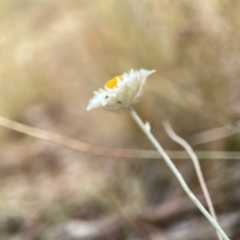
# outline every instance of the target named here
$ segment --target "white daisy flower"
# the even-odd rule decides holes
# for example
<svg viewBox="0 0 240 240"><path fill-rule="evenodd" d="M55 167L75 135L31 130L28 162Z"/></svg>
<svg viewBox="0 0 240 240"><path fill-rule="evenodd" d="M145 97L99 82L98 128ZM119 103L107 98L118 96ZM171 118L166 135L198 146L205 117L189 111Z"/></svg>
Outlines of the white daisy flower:
<svg viewBox="0 0 240 240"><path fill-rule="evenodd" d="M118 112L128 108L133 104L134 104L139 100L143 93L143 88L145 84L147 77L151 74L155 72L155 70L148 71L150 70L141 69L137 71L132 69L128 73L124 73L120 76L117 76L110 80L105 83L104 89L100 88L99 91L95 91L94 94L95 96L91 99L87 108L88 111L94 108L102 108L109 111Z"/></svg>

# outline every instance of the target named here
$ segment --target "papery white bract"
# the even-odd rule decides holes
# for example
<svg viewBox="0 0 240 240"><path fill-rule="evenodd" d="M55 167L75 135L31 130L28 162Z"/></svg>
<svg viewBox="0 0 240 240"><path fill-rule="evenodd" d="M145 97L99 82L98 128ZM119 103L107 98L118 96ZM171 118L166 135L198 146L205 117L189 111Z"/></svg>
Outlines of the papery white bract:
<svg viewBox="0 0 240 240"><path fill-rule="evenodd" d="M143 93L143 88L145 84L147 77L151 74L155 72L155 70L148 71L150 70L141 69L137 71L132 69L128 73L124 73L120 76L117 76L110 80L106 83L104 89L100 88L99 91L95 91L94 94L95 96L91 99L87 108L88 111L94 108L102 108L106 110L115 112L119 112L128 108L133 104L134 104L139 100Z"/></svg>

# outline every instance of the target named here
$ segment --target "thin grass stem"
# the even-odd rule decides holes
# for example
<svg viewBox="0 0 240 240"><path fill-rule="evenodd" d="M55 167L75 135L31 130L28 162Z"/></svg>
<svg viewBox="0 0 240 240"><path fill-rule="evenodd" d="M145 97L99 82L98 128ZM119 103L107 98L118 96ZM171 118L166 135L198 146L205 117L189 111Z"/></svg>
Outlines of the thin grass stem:
<svg viewBox="0 0 240 240"><path fill-rule="evenodd" d="M176 167L159 143L153 135L150 130L149 124L145 125L133 108L128 108L129 112L138 125L148 138L150 141L155 147L164 160L178 180L184 190L190 198L203 214L213 226L216 230L222 237L225 240L229 240L228 236L226 234L215 219L214 219L204 207L201 203L192 192L183 178L181 174Z"/></svg>

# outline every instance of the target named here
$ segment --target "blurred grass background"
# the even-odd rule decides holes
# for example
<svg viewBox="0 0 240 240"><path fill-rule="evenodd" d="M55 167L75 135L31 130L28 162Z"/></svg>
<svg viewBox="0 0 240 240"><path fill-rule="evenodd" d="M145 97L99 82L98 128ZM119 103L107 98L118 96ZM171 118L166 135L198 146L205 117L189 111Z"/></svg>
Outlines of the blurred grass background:
<svg viewBox="0 0 240 240"><path fill-rule="evenodd" d="M204 0L200 1L190 0L171 1L167 0L107 0L103 1L83 0L37 0L33 1L21 0L1 0L0 15L0 103L1 115L26 124L100 146L143 149L153 149L127 113L114 114L99 110L86 112L86 107L95 90L103 86L106 81L131 69L145 68L158 70L148 80L145 94L135 108L143 119L151 123L153 132L166 149L178 150L182 149L172 142L164 131L161 122L167 118L180 136L189 139L195 133L233 123L239 119L240 107L240 64L239 21L240 2L232 0ZM17 234L24 239L54 239L49 235L41 238L43 232L51 226L73 219L94 219L127 209L127 215L136 213L146 206L155 206L174 197L184 195L179 189L179 185L163 162L156 160L126 159L113 159L87 155L1 128L0 133L0 218L7 219L7 229L0 224L0 239L10 239ZM209 187L214 200L222 194L226 199L237 200L236 194L240 191L235 177L238 173L239 161L205 160L202 163L204 174L209 182L215 182ZM198 150L239 151L239 134L228 138L194 147ZM200 193L199 186L190 162L177 160L176 164L183 172L193 190ZM125 235L115 239L180 239L165 237L145 238L132 225L130 230L124 230ZM218 207L217 212L224 214L239 211L239 204L229 206L227 202ZM201 235L202 227L192 224L180 227L189 230L196 226L194 237L181 239L210 239ZM234 225L229 231L233 239L240 239L239 226ZM164 237L165 225L157 228L152 232L163 230ZM194 217L190 214L186 217L191 222ZM137 232L138 237L131 235Z"/></svg>

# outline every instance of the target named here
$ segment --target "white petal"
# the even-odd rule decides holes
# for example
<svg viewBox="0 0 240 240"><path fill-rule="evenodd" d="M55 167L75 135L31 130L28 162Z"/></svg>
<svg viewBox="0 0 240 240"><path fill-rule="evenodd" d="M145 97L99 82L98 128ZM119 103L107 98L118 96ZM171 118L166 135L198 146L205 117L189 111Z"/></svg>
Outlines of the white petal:
<svg viewBox="0 0 240 240"><path fill-rule="evenodd" d="M91 99L87 108L88 111L92 109L101 107L109 111L119 112L130 107L131 105L136 103L140 98L142 96L145 83L148 76L155 72L155 70L150 71L145 69L141 69L138 71L132 69L127 73L122 74L123 79L121 80L117 78L118 83L117 87L112 88L99 89L99 91L94 92L95 96Z"/></svg>

